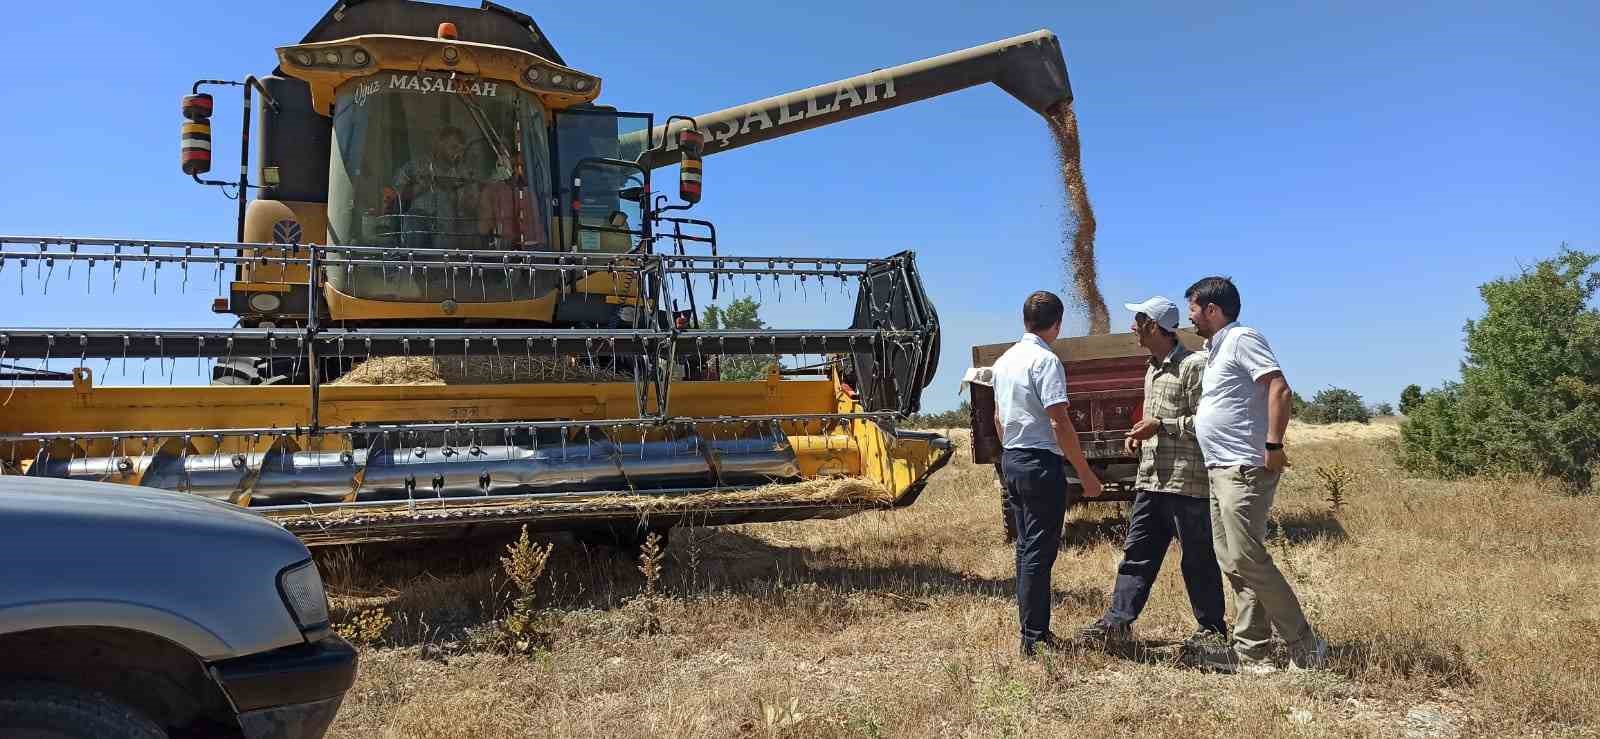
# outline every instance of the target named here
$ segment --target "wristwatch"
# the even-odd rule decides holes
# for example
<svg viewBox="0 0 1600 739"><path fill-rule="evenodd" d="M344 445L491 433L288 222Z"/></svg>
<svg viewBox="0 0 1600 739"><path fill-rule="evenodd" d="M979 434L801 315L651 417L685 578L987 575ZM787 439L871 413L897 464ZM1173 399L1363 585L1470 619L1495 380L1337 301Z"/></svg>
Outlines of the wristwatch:
<svg viewBox="0 0 1600 739"><path fill-rule="evenodd" d="M1280 451L1284 449L1284 445L1282 443L1272 442L1265 442L1265 451Z"/></svg>

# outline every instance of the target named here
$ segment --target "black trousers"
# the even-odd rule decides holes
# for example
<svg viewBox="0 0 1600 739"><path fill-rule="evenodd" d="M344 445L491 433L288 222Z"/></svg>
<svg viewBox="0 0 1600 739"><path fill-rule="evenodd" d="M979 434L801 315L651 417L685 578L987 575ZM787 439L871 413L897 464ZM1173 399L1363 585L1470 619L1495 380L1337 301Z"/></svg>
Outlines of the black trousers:
<svg viewBox="0 0 1600 739"><path fill-rule="evenodd" d="M1134 502L1124 549L1124 557L1119 567L1110 608L1104 617L1106 623L1117 626L1130 625L1143 611L1172 539L1175 535L1180 541L1182 574L1195 619L1201 628L1227 633L1221 571L1213 547L1209 500L1171 493L1140 491Z"/></svg>
<svg viewBox="0 0 1600 739"><path fill-rule="evenodd" d="M1030 652L1035 644L1044 640L1050 631L1051 573L1058 553L1066 508L1066 480L1061 456L1049 451L1029 449L1005 449L1002 456L1002 478L1006 488L1017 533L1016 544L1017 596L1022 648Z"/></svg>

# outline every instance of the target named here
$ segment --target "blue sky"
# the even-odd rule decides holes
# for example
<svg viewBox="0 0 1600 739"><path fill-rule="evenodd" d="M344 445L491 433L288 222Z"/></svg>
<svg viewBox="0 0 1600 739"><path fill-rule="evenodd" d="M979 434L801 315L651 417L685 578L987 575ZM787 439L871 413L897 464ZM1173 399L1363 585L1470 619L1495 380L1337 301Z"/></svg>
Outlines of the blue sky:
<svg viewBox="0 0 1600 739"><path fill-rule="evenodd" d="M602 8L589 4L511 3L536 18L571 65L604 78L604 104L661 114L703 112L1040 28L1060 35L1078 102L1087 182L1099 219L1098 264L1116 328L1129 321L1119 304L1158 292L1177 298L1196 277L1231 274L1244 291L1244 321L1263 329L1302 394L1335 384L1391 402L1409 381L1431 386L1456 374L1463 322L1479 313L1478 284L1554 253L1561 242L1600 250L1600 56L1593 45L1600 5L1585 2L1242 4L1140 3L844 3L774 8L760 2ZM979 88L707 159L705 200L695 214L718 221L725 252L874 257L914 248L945 327L944 359L926 404L951 407L970 345L1014 339L1021 301L1032 289L1059 289L1059 190L1044 122L997 88ZM17 7L0 34L12 60L33 60L9 77L0 128L7 166L0 182L0 232L227 240L233 232L233 204L178 172L178 100L195 78L263 74L274 66L272 47L297 41L328 3L297 0L266 4L77 2ZM81 293L53 283L50 296L19 297L11 270L0 274L0 324L187 326L213 324L208 280L188 291ZM843 316L789 299L762 311L783 325L836 324ZM238 97L222 92L217 100L217 162L234 161Z"/></svg>

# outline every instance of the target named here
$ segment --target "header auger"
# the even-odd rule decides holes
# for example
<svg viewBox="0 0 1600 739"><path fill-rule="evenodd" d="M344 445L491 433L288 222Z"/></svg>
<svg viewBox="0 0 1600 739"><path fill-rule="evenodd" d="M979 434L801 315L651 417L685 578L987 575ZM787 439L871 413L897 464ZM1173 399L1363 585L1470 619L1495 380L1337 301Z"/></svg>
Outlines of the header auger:
<svg viewBox="0 0 1600 739"><path fill-rule="evenodd" d="M952 452L946 439L897 428L897 420L918 409L939 357L939 324L910 252L874 259L728 255L719 249L714 224L682 214L700 202L702 156L990 81L1042 112L1072 100L1055 38L1044 31L698 117L666 119L595 105L603 80L564 61L530 18L488 2L476 9L395 0L339 3L299 43L277 49L278 69L240 82L202 80L184 100L182 167L186 175L239 197L239 224L233 242L0 236L0 285L14 273L31 307L85 289L211 295L213 311L237 317L233 328L0 328L0 473L115 482L187 492L267 514L315 545L450 535L485 525L642 531L687 522L711 524L824 517L909 504ZM850 325L827 329L713 330L699 325L704 302L745 295L764 301L850 301ZM220 84L243 86L245 142L237 181L210 180L212 98L201 89ZM460 370L453 384L362 384L335 380L367 362L402 361ZM770 366L763 377L724 378L726 359L761 356ZM676 201L653 190L652 171L672 163L680 166ZM212 386L176 386L178 367L190 363ZM134 386L95 384L115 374Z"/></svg>

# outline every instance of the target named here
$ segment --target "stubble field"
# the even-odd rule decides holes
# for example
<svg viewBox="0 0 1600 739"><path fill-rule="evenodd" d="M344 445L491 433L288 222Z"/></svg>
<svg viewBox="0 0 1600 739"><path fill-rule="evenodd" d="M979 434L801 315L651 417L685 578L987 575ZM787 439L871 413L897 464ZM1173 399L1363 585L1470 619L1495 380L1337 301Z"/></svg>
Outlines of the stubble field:
<svg viewBox="0 0 1600 739"><path fill-rule="evenodd" d="M651 597L636 560L562 536L539 540L554 546L523 638L504 638L496 624L516 594L499 565L507 539L319 554L342 632L364 641L360 674L332 733L343 737L678 736L1045 736L1598 735L1600 725L1600 498L1570 498L1535 480L1434 481L1406 478L1387 452L1395 426L1381 421L1365 427L1294 427L1291 462L1275 508L1272 550L1332 650L1329 671L1250 677L1207 674L1177 664L1171 646L1194 629L1173 549L1136 634L1146 648L1123 656L1082 650L1035 662L1017 658L1012 549L1003 540L993 475L962 449L914 507L841 520L675 530L660 560L661 576ZM1054 576L1054 629L1067 634L1103 611L1120 554L1123 514L1115 503L1074 509ZM1316 470L1342 464L1354 475L1337 513Z"/></svg>

